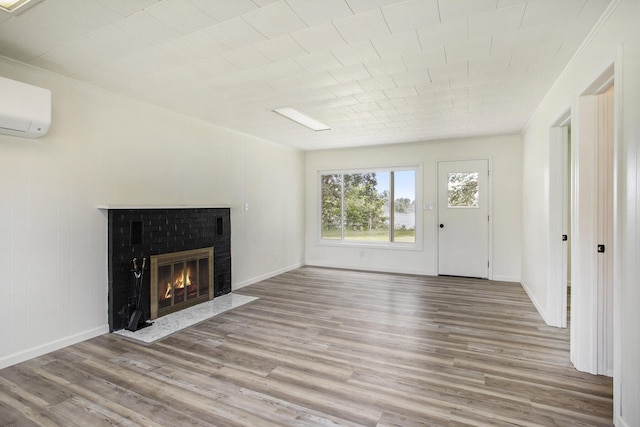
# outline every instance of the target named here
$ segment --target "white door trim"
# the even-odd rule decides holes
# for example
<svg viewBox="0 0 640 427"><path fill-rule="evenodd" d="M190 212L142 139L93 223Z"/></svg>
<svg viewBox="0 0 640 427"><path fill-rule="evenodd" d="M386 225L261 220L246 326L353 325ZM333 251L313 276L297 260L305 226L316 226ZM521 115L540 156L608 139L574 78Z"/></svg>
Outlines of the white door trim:
<svg viewBox="0 0 640 427"><path fill-rule="evenodd" d="M604 313L601 299L602 291L599 287L598 278L598 254L596 250L599 243L597 230L598 214L598 155L598 127L597 122L598 100L596 96L604 91L614 82L617 72L614 68L614 63L610 63L576 99L576 122L572 132L575 143L572 147L572 213L571 230L572 252L572 283L576 285L572 287L571 302L571 359L577 369L594 374L613 374L613 372L602 372L602 365L599 361L602 356L602 335L600 327ZM616 163L618 159L619 134L620 94L619 81L616 79L614 101L614 207L613 218L614 226L612 251L616 252L619 245L620 234L617 228L618 204L616 197L618 176ZM613 265L614 277L614 301L617 294L619 264L617 259ZM614 317L614 361L616 353L615 349L616 321ZM613 313L617 311L614 302Z"/></svg>
<svg viewBox="0 0 640 427"><path fill-rule="evenodd" d="M551 326L567 328L567 247L569 243L562 240L562 235L568 235L566 220L566 195L563 190L568 187L567 179L568 170L567 160L569 140L568 129L571 119L571 109L566 109L550 129L549 150L550 156L548 192L549 198L548 277L548 302L546 323Z"/></svg>

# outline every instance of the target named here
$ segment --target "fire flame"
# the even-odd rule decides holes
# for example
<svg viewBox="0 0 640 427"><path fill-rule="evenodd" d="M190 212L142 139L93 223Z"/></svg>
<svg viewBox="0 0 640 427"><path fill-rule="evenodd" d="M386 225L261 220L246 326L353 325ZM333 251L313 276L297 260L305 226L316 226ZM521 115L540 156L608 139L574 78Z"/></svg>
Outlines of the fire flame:
<svg viewBox="0 0 640 427"><path fill-rule="evenodd" d="M167 299L171 298L173 289L181 289L185 287L191 286L191 278L190 269L188 268L185 275L186 277L186 282L183 278L183 274L179 274L174 278L174 283L168 282L166 284L166 290L164 294L164 298L162 299Z"/></svg>

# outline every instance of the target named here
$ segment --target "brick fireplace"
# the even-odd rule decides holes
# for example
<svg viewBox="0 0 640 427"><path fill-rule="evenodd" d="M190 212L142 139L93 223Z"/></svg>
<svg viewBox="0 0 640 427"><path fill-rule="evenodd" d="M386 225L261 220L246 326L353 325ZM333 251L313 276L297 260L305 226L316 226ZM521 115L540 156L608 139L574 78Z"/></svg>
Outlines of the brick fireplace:
<svg viewBox="0 0 640 427"><path fill-rule="evenodd" d="M111 332L127 326L135 293L135 279L132 269L132 260L146 258L147 266L142 281L142 304L146 318L150 319L152 306L155 305L156 317L231 292L230 208L199 208L108 209L109 281L109 323ZM164 289L165 294L170 296L172 308L166 310L166 300L157 295L159 285L156 285L153 305L151 297L151 267L156 268L150 260L164 259L169 261L161 262L161 266L171 265L172 280L181 275L185 282L192 279L198 283L197 288L187 286L184 290L174 289L170 290ZM202 254L210 250L213 260L212 265L207 265ZM182 262L180 253L187 254ZM158 300L162 307L158 315ZM211 291L207 290L211 280ZM195 261L191 272L191 264ZM183 298L183 304L178 298Z"/></svg>

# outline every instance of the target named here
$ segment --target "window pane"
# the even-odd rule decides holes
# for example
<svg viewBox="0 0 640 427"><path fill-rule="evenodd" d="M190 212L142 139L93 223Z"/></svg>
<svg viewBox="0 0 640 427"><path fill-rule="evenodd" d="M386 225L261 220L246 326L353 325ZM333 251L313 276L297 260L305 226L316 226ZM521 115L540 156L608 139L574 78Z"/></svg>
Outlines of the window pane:
<svg viewBox="0 0 640 427"><path fill-rule="evenodd" d="M478 172L467 173L460 172L456 173L448 173L448 207L478 207L479 195L479 190L478 186L479 176Z"/></svg>
<svg viewBox="0 0 640 427"><path fill-rule="evenodd" d="M415 171L394 171L394 242L406 242L415 243L415 218L416 214L415 205Z"/></svg>
<svg viewBox="0 0 640 427"><path fill-rule="evenodd" d="M377 172L366 173L344 174L344 234L345 240L374 241L389 241L388 206L385 214L385 205L388 205L389 192L389 172L378 173Z"/></svg>
<svg viewBox="0 0 640 427"><path fill-rule="evenodd" d="M321 175L322 209L322 224L321 239L342 239L341 233L342 219L341 220L342 211L341 202L342 182L340 174Z"/></svg>

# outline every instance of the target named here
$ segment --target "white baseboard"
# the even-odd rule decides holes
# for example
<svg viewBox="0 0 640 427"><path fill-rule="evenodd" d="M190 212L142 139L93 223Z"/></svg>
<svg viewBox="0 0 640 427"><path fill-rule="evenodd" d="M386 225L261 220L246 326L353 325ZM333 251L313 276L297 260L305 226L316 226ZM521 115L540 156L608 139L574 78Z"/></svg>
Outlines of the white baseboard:
<svg viewBox="0 0 640 427"><path fill-rule="evenodd" d="M406 274L410 275L431 276L437 276L437 273L434 272L416 271L404 269L384 268L374 268L363 266L345 265L341 265L329 263L307 263L306 266L313 267L329 268L360 271L374 272L387 273Z"/></svg>
<svg viewBox="0 0 640 427"><path fill-rule="evenodd" d="M500 281L509 282L520 283L521 281L520 277L510 276L508 276L494 275L492 280L495 281Z"/></svg>
<svg viewBox="0 0 640 427"><path fill-rule="evenodd" d="M104 334L109 332L109 325L104 325L87 331L86 331L29 349L0 358L0 369L5 368L60 349Z"/></svg>
<svg viewBox="0 0 640 427"><path fill-rule="evenodd" d="M305 264L299 263L293 265L285 267L281 269L270 272L241 282L232 284L232 291L234 291L242 288L259 282L284 273L294 270L303 266Z"/></svg>
<svg viewBox="0 0 640 427"><path fill-rule="evenodd" d="M631 427L631 425L624 421L625 420L621 417L616 417L616 418L614 421L614 425L617 427Z"/></svg>
<svg viewBox="0 0 640 427"><path fill-rule="evenodd" d="M527 294L529 298L541 316L544 322L548 325L549 325L549 323L547 319L547 315L541 304L539 303L533 295L529 288L524 281L520 281L521 285Z"/></svg>

